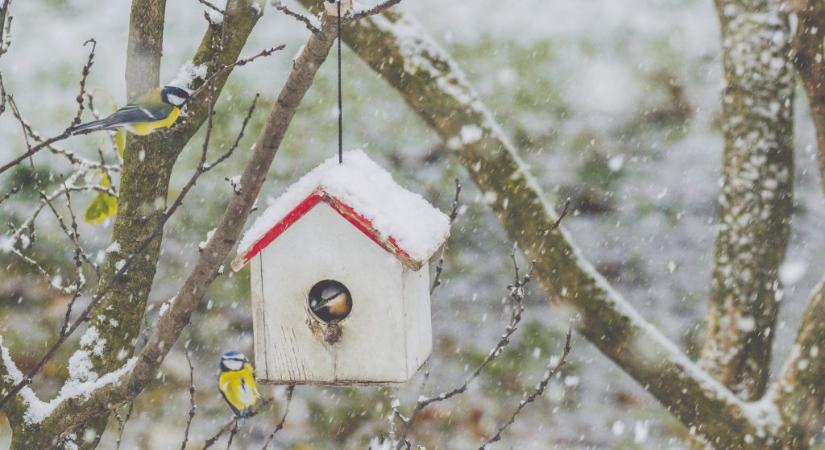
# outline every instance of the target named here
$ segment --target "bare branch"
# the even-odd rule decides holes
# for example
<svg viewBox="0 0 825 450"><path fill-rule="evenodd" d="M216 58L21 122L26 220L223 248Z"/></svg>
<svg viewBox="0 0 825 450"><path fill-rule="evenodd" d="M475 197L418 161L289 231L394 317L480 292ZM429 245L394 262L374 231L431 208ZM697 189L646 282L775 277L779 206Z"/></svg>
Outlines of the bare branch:
<svg viewBox="0 0 825 450"><path fill-rule="evenodd" d="M210 9L221 14L221 15L225 15L226 11L216 6L212 3L207 0L196 0L200 3Z"/></svg>
<svg viewBox="0 0 825 450"><path fill-rule="evenodd" d="M459 66L416 21L400 11L390 10L380 15L350 24L342 38L367 64L400 93L408 105L446 141L454 139L463 126L475 126L483 131L478 142L461 145L454 153L480 191L496 193L496 199L489 205L511 238L517 241L529 259L535 260L534 272L548 300L573 309L576 329L656 398L687 426L695 426L698 434L716 439L719 446L736 448L748 434L758 446L764 439L749 415L746 403L720 384L712 380L671 341L656 329L599 274L576 247L567 231L552 228L558 217L540 183L534 178L518 151L470 84ZM645 342L645 352L626 351L639 342ZM421 69L412 74L406 70L413 61ZM314 0L299 0L305 6L315 5Z"/></svg>
<svg viewBox="0 0 825 450"><path fill-rule="evenodd" d="M238 417L234 417L226 424L214 435L205 441L203 448L205 450L212 447L223 435L232 430L236 430L239 421Z"/></svg>
<svg viewBox="0 0 825 450"><path fill-rule="evenodd" d="M303 15L292 10L287 6L280 0L275 0L273 4L277 10L289 16L294 18L300 22L311 32L315 34L320 33L320 30L314 25L309 17Z"/></svg>
<svg viewBox="0 0 825 450"><path fill-rule="evenodd" d="M202 93L207 86L216 79L237 67L240 67L255 61L255 60L269 56L276 52L284 49L286 45L280 45L275 47L267 48L252 56L247 58L240 59L231 64L223 66L208 78L204 82L202 86L197 89L191 94L190 98L194 99Z"/></svg>
<svg viewBox="0 0 825 450"><path fill-rule="evenodd" d="M287 417L289 412L289 408L291 403L295 387L295 385L288 385L286 392L286 397L283 415L273 431L269 434L262 447L261 450L265 450L278 432L283 428Z"/></svg>
<svg viewBox="0 0 825 450"><path fill-rule="evenodd" d="M146 344L140 352L128 377L120 380L115 384L103 387L84 399L76 399L69 403L60 405L53 415L58 422L57 429L71 429L77 424L105 414L109 410L134 398L146 385L154 380L156 371L174 342L189 322L190 316L200 303L209 285L218 275L225 260L240 234L268 172L269 168L298 107L335 40L335 24L325 20L321 35L311 35L305 47L307 51L303 52L294 65L286 83L272 109L269 119L256 144L241 178L242 193L232 197L220 223L196 261L192 270L183 283L173 303L158 321Z"/></svg>
<svg viewBox="0 0 825 450"><path fill-rule="evenodd" d="M5 404L9 398L17 394L22 388L31 383L33 376L40 371L45 364L54 356L59 348L66 342L67 338L77 330L83 323L87 321L91 312L94 308L115 284L128 270L136 259L141 256L151 242L161 234L166 223L175 213L179 208L188 194L201 176L217 166L217 164L206 164L203 159L198 167L185 185L176 199L163 216L159 224L149 236L140 244L135 252L126 258L121 266L107 283L93 298L80 315L65 332L59 336L57 340L49 349L29 373L0 399L0 410ZM217 162L224 161L237 147L233 145ZM248 126L249 118L255 109L251 107L242 125L244 127ZM256 96L253 105L258 101ZM243 128L240 133L245 132Z"/></svg>
<svg viewBox="0 0 825 450"><path fill-rule="evenodd" d="M379 14L392 7L400 3L403 0L388 0L368 9L356 12L352 14L346 18L346 23L359 20L372 16Z"/></svg>
<svg viewBox="0 0 825 450"><path fill-rule="evenodd" d="M96 42L92 39L83 44L92 43L92 48L90 52L86 63L83 67L81 74L80 87L80 91L77 97L78 107L76 114L66 129L60 134L31 147L23 154L0 167L0 174L15 166L21 162L34 155L43 149L57 142L65 139L72 135L72 129L79 123L81 115L84 109L84 103L83 98L85 94L86 84L86 80L90 72L94 61ZM11 95L7 96L11 99Z"/></svg>
<svg viewBox="0 0 825 450"><path fill-rule="evenodd" d="M404 424L397 436L394 437L396 444L396 450L399 450L405 446L409 447L407 436L413 425L418 414L424 409L434 403L445 401L466 391L470 383L476 379L484 370L490 364L498 358L509 344L512 336L517 330L524 311L523 301L525 294L524 288L531 281L529 272L524 277L520 276L519 269L516 259L515 250L511 256L513 262L514 274L514 283L508 286L511 312L509 322L505 331L484 359L470 375L466 377L463 383L451 390L432 396L420 396L409 418L404 418L398 415Z"/></svg>
<svg viewBox="0 0 825 450"><path fill-rule="evenodd" d="M497 429L496 433L489 438L486 442L479 447L479 450L484 450L491 444L500 440L502 433L508 429L515 421L517 417L525 407L543 395L551 379L563 368L567 361L567 358L571 350L571 346L572 328L567 333L563 352L557 363L552 360L548 365L547 369L542 378L533 391L520 401L517 407L508 420Z"/></svg>
<svg viewBox="0 0 825 450"><path fill-rule="evenodd" d="M189 368L189 395L190 405L183 440L181 444L180 450L185 450L189 439L189 435L192 422L196 414L195 390L194 379L194 367L191 360L190 352L187 350L185 354Z"/></svg>
<svg viewBox="0 0 825 450"><path fill-rule="evenodd" d="M448 246L448 242L445 242L441 249L438 261L435 270L434 279L430 289L430 296L441 284L441 280L445 259L445 254ZM458 178L454 178L455 188L455 192L451 210L449 217L450 225L451 227L458 214L459 198L462 187Z"/></svg>

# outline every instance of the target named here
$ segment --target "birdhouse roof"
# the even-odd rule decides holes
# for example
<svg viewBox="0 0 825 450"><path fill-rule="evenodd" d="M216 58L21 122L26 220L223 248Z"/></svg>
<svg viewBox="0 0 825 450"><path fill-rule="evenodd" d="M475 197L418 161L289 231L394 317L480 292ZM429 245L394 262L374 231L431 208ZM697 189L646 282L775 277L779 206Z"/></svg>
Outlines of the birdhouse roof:
<svg viewBox="0 0 825 450"><path fill-rule="evenodd" d="M339 164L337 157L329 159L311 171L291 186L260 215L242 238L237 256L233 262L233 268L237 271L319 203L325 202L350 223L387 251L393 254L408 268L418 270L438 249L448 238L450 230L449 218L419 195L403 188L394 181L389 173L374 162L361 150L343 153L343 163Z"/></svg>

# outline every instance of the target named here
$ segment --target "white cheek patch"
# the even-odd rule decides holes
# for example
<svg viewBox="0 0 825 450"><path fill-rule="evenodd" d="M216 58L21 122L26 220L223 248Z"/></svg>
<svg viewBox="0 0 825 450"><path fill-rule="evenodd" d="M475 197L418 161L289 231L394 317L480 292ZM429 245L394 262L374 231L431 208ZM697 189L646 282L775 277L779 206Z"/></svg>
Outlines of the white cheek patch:
<svg viewBox="0 0 825 450"><path fill-rule="evenodd" d="M167 97L170 103L176 106L180 106L184 104L186 100L186 99L173 94L167 94Z"/></svg>
<svg viewBox="0 0 825 450"><path fill-rule="evenodd" d="M224 360L224 366L230 370L235 371L242 369L243 365L243 361L237 360L233 360L229 359L231 360Z"/></svg>

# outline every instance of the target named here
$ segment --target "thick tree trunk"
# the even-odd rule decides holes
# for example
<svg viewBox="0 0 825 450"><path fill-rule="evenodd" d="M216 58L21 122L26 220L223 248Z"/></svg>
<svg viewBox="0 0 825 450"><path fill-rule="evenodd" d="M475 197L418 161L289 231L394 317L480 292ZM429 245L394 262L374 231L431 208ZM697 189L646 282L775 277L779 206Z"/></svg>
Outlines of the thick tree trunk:
<svg viewBox="0 0 825 450"><path fill-rule="evenodd" d="M792 213L793 147L793 102L794 80L790 56L790 32L786 16L778 2L763 1L719 0L717 5L722 31L722 46L726 86L723 96L723 128L725 140L722 187L720 197L720 223L716 237L715 258L705 341L701 359L701 366L744 399L755 400L763 395L767 386L776 317L781 290L778 272L787 248Z"/></svg>

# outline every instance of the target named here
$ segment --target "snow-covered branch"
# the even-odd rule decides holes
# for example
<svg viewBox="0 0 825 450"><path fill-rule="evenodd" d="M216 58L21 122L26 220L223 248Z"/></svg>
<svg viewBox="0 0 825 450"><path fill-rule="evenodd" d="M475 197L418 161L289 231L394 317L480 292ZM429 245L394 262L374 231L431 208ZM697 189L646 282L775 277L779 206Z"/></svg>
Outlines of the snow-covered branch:
<svg viewBox="0 0 825 450"><path fill-rule="evenodd" d="M763 419L775 417L769 406L755 408L743 401L700 368L644 318L584 259L565 229L552 230L558 215L514 147L469 84L457 64L409 17L394 11L351 25L344 31L344 39L365 61L397 90L420 117L436 130L458 157L480 189L494 199L491 206L510 235L535 263L535 275L551 302L572 307L576 312L571 319L582 334L651 393L686 425L693 427L696 433L721 446L733 447L748 439L758 442L770 434L772 421ZM305 6L314 6L313 0L301 0Z"/></svg>
<svg viewBox="0 0 825 450"><path fill-rule="evenodd" d="M296 62L270 114L269 119L259 137L241 178L241 194L233 195L221 221L209 241L200 253L192 271L185 279L173 303L159 319L128 376L118 383L98 390L81 404L72 404L70 409L55 412L55 417L59 418L58 429L67 430L105 414L110 410L131 400L153 381L157 370L174 343L188 324L191 315L199 305L212 281L218 276L225 261L239 236L264 182L268 171L293 116L335 40L334 22L325 19L321 33L311 35L303 53Z"/></svg>

